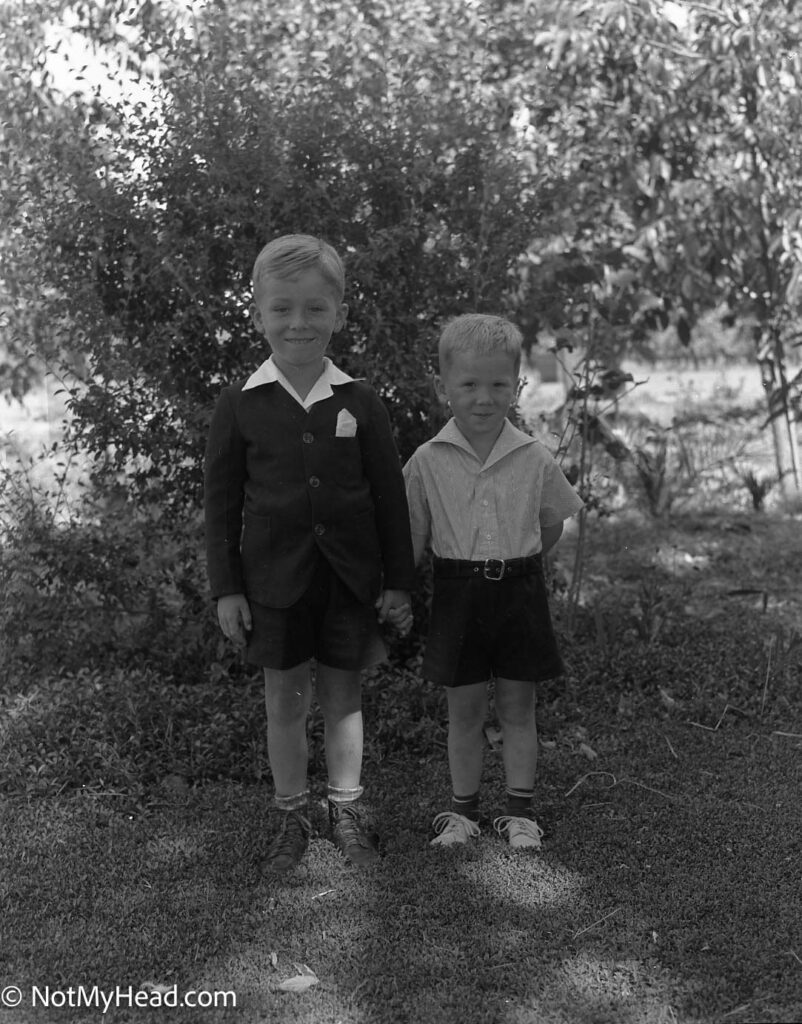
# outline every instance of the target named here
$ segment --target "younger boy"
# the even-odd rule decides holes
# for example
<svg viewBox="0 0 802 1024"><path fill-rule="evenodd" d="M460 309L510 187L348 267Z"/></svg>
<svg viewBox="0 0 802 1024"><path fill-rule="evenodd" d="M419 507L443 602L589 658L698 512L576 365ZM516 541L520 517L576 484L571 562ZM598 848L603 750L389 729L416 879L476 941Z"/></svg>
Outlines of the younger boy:
<svg viewBox="0 0 802 1024"><path fill-rule="evenodd" d="M384 658L375 620L408 601L414 567L403 478L387 411L371 387L339 371L325 355L332 335L345 324L344 270L334 248L307 234L274 239L260 253L254 265L252 319L273 354L246 380L223 389L214 411L205 458L205 501L208 571L222 632L245 651L249 661L264 667L268 753L281 823L266 855L265 870L279 875L299 864L309 840L306 721L312 695L311 661L315 659L315 690L324 717L330 823L335 843L348 861L359 868L377 860L376 844L363 828L358 813L363 737L360 670Z"/></svg>
<svg viewBox="0 0 802 1024"><path fill-rule="evenodd" d="M516 400L522 337L516 326L497 316L466 315L449 322L440 337L438 392L451 409L452 418L433 439L418 448L404 469L410 510L415 557L418 562L430 541L433 554L434 589L429 631L423 666L424 675L446 687L449 719L448 752L453 793L451 809L435 816L433 845L463 844L479 835L479 795L489 680L495 679L495 708L503 732L503 759L506 781L506 808L493 824L515 849L539 848L542 834L532 809L536 764L535 683L561 674L562 666L550 619L541 557L560 539L564 520L580 510L582 502L544 446L511 424L507 414ZM399 607L390 618L399 629L408 626L409 614Z"/></svg>

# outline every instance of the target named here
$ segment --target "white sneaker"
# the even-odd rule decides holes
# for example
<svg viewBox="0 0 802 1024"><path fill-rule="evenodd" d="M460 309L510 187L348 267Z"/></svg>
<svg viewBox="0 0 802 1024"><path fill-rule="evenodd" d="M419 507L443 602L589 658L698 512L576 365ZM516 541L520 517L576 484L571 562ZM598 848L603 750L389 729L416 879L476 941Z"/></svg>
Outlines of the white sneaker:
<svg viewBox="0 0 802 1024"><path fill-rule="evenodd" d="M466 844L469 838L477 838L480 834L479 824L453 811L439 813L433 821L433 828L438 834L429 844L448 846Z"/></svg>
<svg viewBox="0 0 802 1024"><path fill-rule="evenodd" d="M493 825L496 831L501 835L506 832L510 847L516 849L540 849L543 831L534 820L523 817L505 815L495 819Z"/></svg>

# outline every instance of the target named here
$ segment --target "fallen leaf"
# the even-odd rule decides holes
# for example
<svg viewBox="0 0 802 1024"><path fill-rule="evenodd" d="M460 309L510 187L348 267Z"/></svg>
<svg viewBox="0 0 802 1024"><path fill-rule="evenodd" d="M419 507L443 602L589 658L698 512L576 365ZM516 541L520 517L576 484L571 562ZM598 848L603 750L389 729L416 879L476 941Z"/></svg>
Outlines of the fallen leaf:
<svg viewBox="0 0 802 1024"><path fill-rule="evenodd" d="M174 986L172 986L161 984L148 980L149 981L143 981L139 986L141 990L162 995L173 992Z"/></svg>
<svg viewBox="0 0 802 1024"><path fill-rule="evenodd" d="M270 961L273 968L277 968L278 962L278 957L276 952L272 951L270 954Z"/></svg>
<svg viewBox="0 0 802 1024"><path fill-rule="evenodd" d="M305 991L314 985L318 984L319 980L313 971L305 965L295 964L296 968L300 973L282 982L278 987L280 991L297 993Z"/></svg>
<svg viewBox="0 0 802 1024"><path fill-rule="evenodd" d="M587 759L592 761L597 759L598 755L588 744L583 742L579 745L579 750Z"/></svg>
<svg viewBox="0 0 802 1024"><path fill-rule="evenodd" d="M659 690L662 702L667 709L673 709L677 703L675 699L669 694L667 690L659 686Z"/></svg>

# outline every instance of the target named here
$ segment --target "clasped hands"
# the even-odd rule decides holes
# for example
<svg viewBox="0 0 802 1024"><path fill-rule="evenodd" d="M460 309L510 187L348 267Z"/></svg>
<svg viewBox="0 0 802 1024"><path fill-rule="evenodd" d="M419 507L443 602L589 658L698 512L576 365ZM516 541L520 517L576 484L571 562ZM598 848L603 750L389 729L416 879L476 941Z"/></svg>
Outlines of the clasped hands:
<svg viewBox="0 0 802 1024"><path fill-rule="evenodd" d="M242 594L231 594L219 598L217 604L218 621L222 631L238 648L244 648L247 644L246 634L252 629L252 617L247 598ZM403 636L409 634L413 621L413 617L408 592L396 590L384 590L375 603L380 624L387 621Z"/></svg>
<svg viewBox="0 0 802 1024"><path fill-rule="evenodd" d="M387 621L399 632L401 636L406 636L409 632L413 623L413 617L408 593L400 590L384 590L374 605L378 612L378 619L381 624Z"/></svg>

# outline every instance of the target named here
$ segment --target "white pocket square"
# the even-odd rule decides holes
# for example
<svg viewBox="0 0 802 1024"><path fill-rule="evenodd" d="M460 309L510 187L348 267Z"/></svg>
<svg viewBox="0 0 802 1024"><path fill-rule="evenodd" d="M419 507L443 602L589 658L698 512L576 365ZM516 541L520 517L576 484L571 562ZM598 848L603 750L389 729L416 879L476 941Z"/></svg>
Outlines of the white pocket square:
<svg viewBox="0 0 802 1024"><path fill-rule="evenodd" d="M341 409L337 419L335 437L355 437L357 432L357 422L355 417L346 409Z"/></svg>

